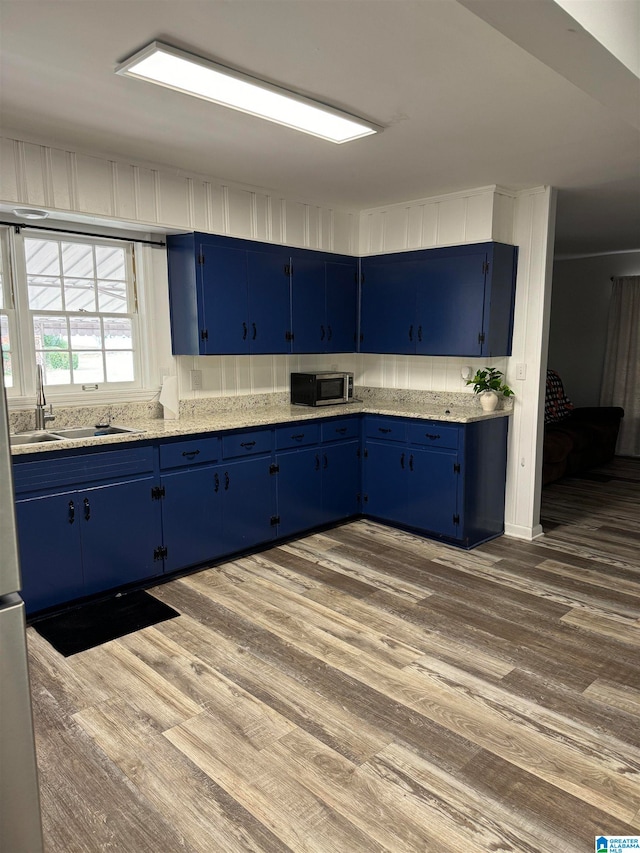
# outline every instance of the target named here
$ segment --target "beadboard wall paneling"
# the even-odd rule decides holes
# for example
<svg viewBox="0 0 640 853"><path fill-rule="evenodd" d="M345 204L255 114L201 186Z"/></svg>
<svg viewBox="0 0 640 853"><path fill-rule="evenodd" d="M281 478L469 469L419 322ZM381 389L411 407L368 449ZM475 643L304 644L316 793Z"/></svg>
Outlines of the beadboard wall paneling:
<svg viewBox="0 0 640 853"><path fill-rule="evenodd" d="M64 213L83 214L125 221L138 226L157 226L171 230L195 230L357 255L359 218L356 211L336 210L282 197L259 188L245 187L211 177L188 174L175 170L56 147L4 136L0 141L0 204L42 207L63 217Z"/></svg>
<svg viewBox="0 0 640 853"><path fill-rule="evenodd" d="M361 211L360 217L359 240L359 254L364 255L478 242L501 238L494 234L495 207L497 195L496 187L485 187L451 195L423 199ZM500 231L506 233L507 228L503 226ZM506 218L506 212L501 218Z"/></svg>

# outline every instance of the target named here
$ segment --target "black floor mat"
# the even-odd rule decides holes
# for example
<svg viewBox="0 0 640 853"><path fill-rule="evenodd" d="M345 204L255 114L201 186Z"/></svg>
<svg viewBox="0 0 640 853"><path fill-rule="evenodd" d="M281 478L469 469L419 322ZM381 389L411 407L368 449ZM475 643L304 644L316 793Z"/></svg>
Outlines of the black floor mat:
<svg viewBox="0 0 640 853"><path fill-rule="evenodd" d="M102 644L138 630L178 616L179 612L144 591L134 591L127 594L118 595L106 600L88 603L54 616L48 617L34 623L32 627L59 652L66 657Z"/></svg>

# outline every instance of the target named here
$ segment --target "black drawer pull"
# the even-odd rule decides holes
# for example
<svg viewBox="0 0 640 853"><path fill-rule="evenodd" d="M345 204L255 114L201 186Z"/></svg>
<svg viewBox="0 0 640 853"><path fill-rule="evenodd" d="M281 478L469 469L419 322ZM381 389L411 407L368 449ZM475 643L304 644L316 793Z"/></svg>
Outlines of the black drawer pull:
<svg viewBox="0 0 640 853"><path fill-rule="evenodd" d="M410 471L413 471L414 469L414 464L413 466L414 458L413 454L411 454L409 458L409 467Z"/></svg>
<svg viewBox="0 0 640 853"><path fill-rule="evenodd" d="M330 342L332 339L332 329L330 325L327 328L327 338Z"/></svg>
<svg viewBox="0 0 640 853"><path fill-rule="evenodd" d="M253 333L252 340L254 340L255 341L257 337L257 330L256 323L254 322L252 323Z"/></svg>
<svg viewBox="0 0 640 853"><path fill-rule="evenodd" d="M198 450L188 451L184 451L182 452L182 456L187 458L192 459L200 453L200 452L199 448Z"/></svg>
<svg viewBox="0 0 640 853"><path fill-rule="evenodd" d="M219 490L220 484L219 474L215 472L214 479L214 491L216 494Z"/></svg>
<svg viewBox="0 0 640 853"><path fill-rule="evenodd" d="M435 434L425 433L425 437L426 437L431 440L435 440L440 439L441 436L439 434Z"/></svg>
<svg viewBox="0 0 640 853"><path fill-rule="evenodd" d="M323 341L325 340L325 329L324 325L321 325L320 327L321 331L320 340Z"/></svg>
<svg viewBox="0 0 640 853"><path fill-rule="evenodd" d="M75 520L75 506L73 500L70 500L68 504L68 523L73 524Z"/></svg>
<svg viewBox="0 0 640 853"><path fill-rule="evenodd" d="M229 489L230 479L228 472L226 472L224 473L225 481L225 490L227 490Z"/></svg>
<svg viewBox="0 0 640 853"><path fill-rule="evenodd" d="M326 454L323 454L323 458L324 462L323 469L327 469L328 467L328 458Z"/></svg>
<svg viewBox="0 0 640 853"><path fill-rule="evenodd" d="M255 446L256 442L255 439L254 441L244 442L243 442L239 445L244 448L249 449Z"/></svg>
<svg viewBox="0 0 640 853"><path fill-rule="evenodd" d="M378 431L382 433L387 434L392 432L392 429L390 428L386 428L378 427Z"/></svg>
<svg viewBox="0 0 640 853"><path fill-rule="evenodd" d="M409 339L412 343L413 339L413 331L414 327L412 324L409 328Z"/></svg>
<svg viewBox="0 0 640 853"><path fill-rule="evenodd" d="M316 454L315 457L315 466L314 470L316 470L316 471L320 470L320 459L318 454Z"/></svg>
<svg viewBox="0 0 640 853"><path fill-rule="evenodd" d="M291 435L291 439L294 440L299 441L303 439L304 439L305 435L304 433L300 434L297 434Z"/></svg>
<svg viewBox="0 0 640 853"><path fill-rule="evenodd" d="M88 498L85 498L83 502L84 504L84 517L86 521L90 520L90 503Z"/></svg>
<svg viewBox="0 0 640 853"><path fill-rule="evenodd" d="M421 342L422 342L422 328L421 324L418 328L418 341Z"/></svg>
<svg viewBox="0 0 640 853"><path fill-rule="evenodd" d="M244 322L242 323L243 329L243 338L242 336L243 341L247 339L248 330L246 322Z"/></svg>
<svg viewBox="0 0 640 853"><path fill-rule="evenodd" d="M340 434L344 434L347 432L347 428L346 427L342 427L340 428L336 428L336 433Z"/></svg>
<svg viewBox="0 0 640 853"><path fill-rule="evenodd" d="M404 451L401 455L400 460L400 464L402 469L406 468L405 467L405 455Z"/></svg>

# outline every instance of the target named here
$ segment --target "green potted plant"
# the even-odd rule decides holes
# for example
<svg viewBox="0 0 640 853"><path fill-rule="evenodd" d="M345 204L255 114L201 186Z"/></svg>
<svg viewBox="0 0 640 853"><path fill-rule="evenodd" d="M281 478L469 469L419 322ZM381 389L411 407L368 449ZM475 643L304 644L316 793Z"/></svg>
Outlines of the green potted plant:
<svg viewBox="0 0 640 853"><path fill-rule="evenodd" d="M494 368L486 367L483 369L478 369L473 377L465 382L468 385L473 385L473 389L475 394L479 395L483 410L488 411L493 411L497 406L499 395L506 397L513 396L514 392L506 384L502 382L503 372Z"/></svg>

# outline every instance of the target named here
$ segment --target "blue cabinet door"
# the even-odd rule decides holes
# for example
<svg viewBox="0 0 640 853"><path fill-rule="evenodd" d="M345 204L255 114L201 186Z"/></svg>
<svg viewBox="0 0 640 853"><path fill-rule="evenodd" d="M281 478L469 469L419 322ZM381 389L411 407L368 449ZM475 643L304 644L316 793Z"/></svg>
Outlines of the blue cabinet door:
<svg viewBox="0 0 640 853"><path fill-rule="evenodd" d="M357 266L355 262L337 261L328 260L325 265L326 295L326 338L324 352L354 352L357 348Z"/></svg>
<svg viewBox="0 0 640 853"><path fill-rule="evenodd" d="M251 250L247 252L248 297L249 311L249 352L254 354L290 353L291 343L289 254L285 251L281 253L265 253Z"/></svg>
<svg viewBox="0 0 640 853"><path fill-rule="evenodd" d="M78 491L82 560L84 569L85 594L90 594L141 580L159 574L162 570L162 563L154 559L154 552L161 544L160 503L152 498L151 491L155 481L150 477Z"/></svg>
<svg viewBox="0 0 640 853"><path fill-rule="evenodd" d="M393 263L364 258L362 262L361 311L361 332L360 351L378 353L416 354L417 327L415 321L416 303L416 283L420 265L415 262L405 262L397 260Z"/></svg>
<svg viewBox="0 0 640 853"><path fill-rule="evenodd" d="M76 492L70 491L53 495L23 499L16 501L16 516L22 577L22 594L28 614L78 598L84 594L84 583L80 539L81 505Z"/></svg>
<svg viewBox="0 0 640 853"><path fill-rule="evenodd" d="M321 448L322 452L322 523L328 523L345 519L359 513L360 472L359 441L355 441L325 445Z"/></svg>
<svg viewBox="0 0 640 853"><path fill-rule="evenodd" d="M279 526L278 524L278 536L288 536L300 531L310 529L321 524L323 520L322 501L322 464L321 447L313 447L278 453L275 459L279 469L277 476Z"/></svg>
<svg viewBox="0 0 640 853"><path fill-rule="evenodd" d="M404 445L367 442L365 449L365 456L363 464L364 482L364 500L363 509L366 514L385 520L406 524L408 505L408 454Z"/></svg>
<svg viewBox="0 0 640 853"><path fill-rule="evenodd" d="M201 278L202 305L201 328L200 335L201 339L200 354L248 354L250 350L250 335L248 297L248 277L247 254L243 249L210 245L205 242L200 245L200 254L203 261L198 267Z"/></svg>
<svg viewBox="0 0 640 853"><path fill-rule="evenodd" d="M424 259L417 289L416 316L416 353L439 356L461 356L480 357L482 353L482 338L484 318L486 255L484 251L476 254L433 259L426 255Z"/></svg>
<svg viewBox="0 0 640 853"><path fill-rule="evenodd" d="M161 480L165 493L161 502L162 510L163 543L167 550L165 561L165 571L169 572L215 559L224 552L222 537L222 496L223 482L219 468L211 466L205 466L200 468L177 471L162 475Z"/></svg>
<svg viewBox="0 0 640 853"><path fill-rule="evenodd" d="M307 254L293 257L293 272L291 282L292 325L293 333L292 352L297 353L315 353L324 352L327 345L328 333L326 315L325 267L323 254Z"/></svg>
<svg viewBox="0 0 640 853"><path fill-rule="evenodd" d="M275 479L270 473L271 457L259 457L224 463L216 467L220 474L222 495L222 541L225 554L243 551L274 538L275 528L272 520L275 515Z"/></svg>
<svg viewBox="0 0 640 853"><path fill-rule="evenodd" d="M438 450L427 450L407 448L408 478L408 501L403 523L421 530L455 538L461 528L460 522L455 520L458 514L458 489L459 475L455 469L458 457L456 451Z"/></svg>

